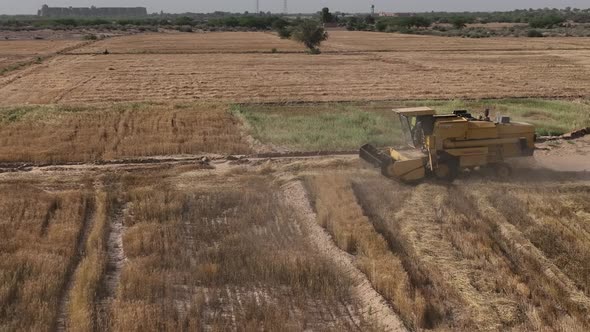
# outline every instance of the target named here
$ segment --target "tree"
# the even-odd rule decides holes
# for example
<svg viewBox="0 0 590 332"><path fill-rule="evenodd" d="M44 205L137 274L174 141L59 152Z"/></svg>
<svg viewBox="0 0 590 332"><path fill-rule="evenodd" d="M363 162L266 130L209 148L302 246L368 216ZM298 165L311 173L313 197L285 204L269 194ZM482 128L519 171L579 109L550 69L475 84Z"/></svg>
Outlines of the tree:
<svg viewBox="0 0 590 332"><path fill-rule="evenodd" d="M274 30L278 30L289 26L290 24L289 22L282 18L279 18L273 22L272 25L272 29Z"/></svg>
<svg viewBox="0 0 590 332"><path fill-rule="evenodd" d="M272 25L272 29L276 31L281 39L287 39L291 37L291 33L290 24L289 22L281 18L278 18Z"/></svg>
<svg viewBox="0 0 590 332"><path fill-rule="evenodd" d="M432 21L426 17L420 16L413 16L409 17L394 17L387 20L388 25L403 27L409 29L413 27L420 28L425 28L429 27L432 23Z"/></svg>
<svg viewBox="0 0 590 332"><path fill-rule="evenodd" d="M381 20L376 23L376 27L377 31L382 32L386 30L388 26L388 25L385 21Z"/></svg>
<svg viewBox="0 0 590 332"><path fill-rule="evenodd" d="M465 17L461 16L455 16L457 17L453 17L450 21L454 28L458 29L462 29L466 27L467 23L469 23L470 20Z"/></svg>
<svg viewBox="0 0 590 332"><path fill-rule="evenodd" d="M329 23L333 22L334 18L332 14L330 13L329 8L325 7L324 7L321 12L321 19L323 23Z"/></svg>
<svg viewBox="0 0 590 332"><path fill-rule="evenodd" d="M564 18L559 16L550 14L551 15L546 15L534 18L529 21L529 26L532 28L545 28L549 29L554 27L554 26L562 24L565 20Z"/></svg>
<svg viewBox="0 0 590 332"><path fill-rule="evenodd" d="M287 39L291 38L292 32L293 31L289 28L291 27L284 27L277 30L277 33L281 39Z"/></svg>
<svg viewBox="0 0 590 332"><path fill-rule="evenodd" d="M189 17L185 16L183 16L176 19L176 25L186 26L190 26L194 25L193 19Z"/></svg>
<svg viewBox="0 0 590 332"><path fill-rule="evenodd" d="M293 29L292 34L292 38L297 41L302 43L309 49L311 53L319 53L318 47L321 43L323 41L327 39L328 35L321 24L319 24L315 21L311 20L305 20L300 24Z"/></svg>
<svg viewBox="0 0 590 332"><path fill-rule="evenodd" d="M419 16L415 16L410 18L411 25L416 27L419 28L425 28L429 27L432 23L433 22L429 19L425 17Z"/></svg>

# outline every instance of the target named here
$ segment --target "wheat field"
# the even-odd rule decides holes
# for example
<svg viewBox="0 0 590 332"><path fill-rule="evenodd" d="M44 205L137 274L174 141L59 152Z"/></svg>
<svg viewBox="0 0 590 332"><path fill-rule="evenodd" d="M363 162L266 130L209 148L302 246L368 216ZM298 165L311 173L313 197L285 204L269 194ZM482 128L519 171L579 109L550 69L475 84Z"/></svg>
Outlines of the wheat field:
<svg viewBox="0 0 590 332"><path fill-rule="evenodd" d="M588 124L588 40L581 38L497 39L475 40L374 33L333 31L317 57L302 53L302 46L269 33L182 33L137 34L73 46L32 40L21 44L0 44L0 67L13 58L48 56L0 74L0 331L584 331L590 329L590 176L578 170L590 151L588 140L545 142L538 160L575 161L568 172L531 167L516 168L511 181L500 181L483 172L464 172L453 184L429 180L410 186L387 179L359 161L356 155L265 157L259 151L319 151L353 149L368 141L381 146L395 144L400 130L389 109L426 103L443 111L466 107L479 110L485 107L536 124L539 134L562 133Z"/></svg>

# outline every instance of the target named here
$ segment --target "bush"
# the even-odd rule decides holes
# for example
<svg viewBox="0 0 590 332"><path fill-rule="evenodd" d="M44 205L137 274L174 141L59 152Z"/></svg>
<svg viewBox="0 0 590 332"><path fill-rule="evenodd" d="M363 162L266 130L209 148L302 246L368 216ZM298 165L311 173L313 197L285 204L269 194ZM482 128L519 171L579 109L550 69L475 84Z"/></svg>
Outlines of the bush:
<svg viewBox="0 0 590 332"><path fill-rule="evenodd" d="M312 48L308 50L308 53L311 54L316 55L321 54L321 50L318 48Z"/></svg>
<svg viewBox="0 0 590 332"><path fill-rule="evenodd" d="M544 37L543 33L537 30L532 29L528 31L527 36L527 37L536 38L540 37Z"/></svg>
<svg viewBox="0 0 590 332"><path fill-rule="evenodd" d="M186 26L190 26L194 25L194 21L189 17L184 16L177 19L176 20L175 24L177 25Z"/></svg>
<svg viewBox="0 0 590 332"><path fill-rule="evenodd" d="M96 40L99 38L94 34L83 35L83 40Z"/></svg>
<svg viewBox="0 0 590 332"><path fill-rule="evenodd" d="M193 30L192 26L179 26L181 27L177 27L177 31L191 33L189 32L193 32Z"/></svg>

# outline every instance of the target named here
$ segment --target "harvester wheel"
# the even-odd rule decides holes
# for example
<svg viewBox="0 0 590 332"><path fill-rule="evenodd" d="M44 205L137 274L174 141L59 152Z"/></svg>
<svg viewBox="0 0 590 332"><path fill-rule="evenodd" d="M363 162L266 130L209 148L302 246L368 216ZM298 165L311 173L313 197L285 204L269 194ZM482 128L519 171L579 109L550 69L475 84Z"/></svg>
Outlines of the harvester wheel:
<svg viewBox="0 0 590 332"><path fill-rule="evenodd" d="M510 177L512 173L512 169L511 166L505 163L499 163L494 166L496 177L502 180L504 180Z"/></svg>
<svg viewBox="0 0 590 332"><path fill-rule="evenodd" d="M384 164L381 168L381 172L383 176L390 178L394 178L393 163L386 163L388 164Z"/></svg>
<svg viewBox="0 0 590 332"><path fill-rule="evenodd" d="M458 173L458 167L457 163L453 160L447 160L449 161L443 163L439 163L438 167L436 168L434 172L436 177L439 179L448 181L452 181L457 177Z"/></svg>

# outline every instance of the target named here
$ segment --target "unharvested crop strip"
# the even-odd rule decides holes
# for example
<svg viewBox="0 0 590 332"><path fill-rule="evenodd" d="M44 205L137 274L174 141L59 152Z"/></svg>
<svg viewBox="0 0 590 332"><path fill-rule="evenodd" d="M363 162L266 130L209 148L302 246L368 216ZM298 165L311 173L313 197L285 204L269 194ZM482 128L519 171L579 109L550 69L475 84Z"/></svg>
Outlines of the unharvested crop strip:
<svg viewBox="0 0 590 332"><path fill-rule="evenodd" d="M84 210L83 225L78 236L75 248L75 252L68 266L66 275L65 275L63 288L59 297L57 315L52 331L67 331L68 313L68 307L70 292L73 286L75 273L77 268L85 253L85 245L91 230L94 219L95 206L94 197L91 198L87 198L84 202Z"/></svg>
<svg viewBox="0 0 590 332"><path fill-rule="evenodd" d="M389 102L393 103L397 102L403 102L421 100L414 98L377 98L369 100L349 99L323 101L321 100L316 101L296 100L272 101L246 102L237 102L232 104L234 105L246 107L259 105L266 106L315 105L330 105L336 103L344 103L357 104L363 102ZM580 98L590 98L590 94L577 96L564 94L562 95L546 95L541 97L534 95L536 96L491 97L479 98L461 97L461 101L471 102L485 100L502 100L509 99L520 100L529 99L552 100L574 100ZM457 99L453 97L443 98L439 97L428 97L428 101L452 101ZM394 103L392 107L396 105Z"/></svg>
<svg viewBox="0 0 590 332"><path fill-rule="evenodd" d="M406 233L415 231L404 225L405 219L411 220L406 223L411 223L415 215L405 215L406 211L420 213L420 219L433 220L439 217L433 215L435 207L429 209L416 203L424 201L425 188L410 188L386 186L378 186L375 181L364 184L360 181L355 181L354 188L355 196L364 213L374 227L376 232L385 238L391 251L399 258L408 278L409 287L415 295L408 301L414 301L414 306L419 308L423 311L413 313L419 314L415 323L416 328L424 328L431 329L455 326L472 327L478 324L474 322L473 313L468 317L456 317L458 312L470 310L464 302L459 292L446 284L444 279L441 279L440 273L424 262L424 252L415 247L415 241L427 241L427 235L419 236L417 240ZM387 191L386 195L378 197L378 192L383 190ZM388 206L377 204L380 200L389 204ZM428 202L432 204L440 204L435 202Z"/></svg>
<svg viewBox="0 0 590 332"><path fill-rule="evenodd" d="M47 235L47 231L50 224L50 222L54 217L57 210L59 209L59 205L57 201L52 201L45 216L41 225L41 236L45 236Z"/></svg>
<svg viewBox="0 0 590 332"><path fill-rule="evenodd" d="M376 325L389 331L402 331L406 330L402 322L385 300L372 286L366 275L355 267L350 255L338 248L329 235L316 221L317 216L312 209L305 189L302 183L298 181L283 186L283 193L285 202L292 207L293 210L299 212L299 219L303 228L306 229L313 244L322 254L329 258L343 270L344 270L351 279L354 285L352 291L353 294L361 306L363 315L367 321L371 321L376 323Z"/></svg>

